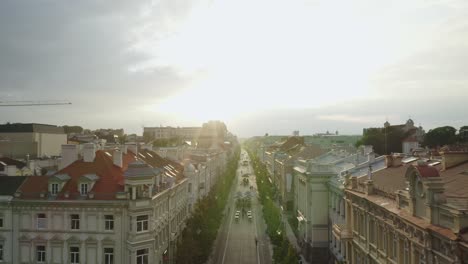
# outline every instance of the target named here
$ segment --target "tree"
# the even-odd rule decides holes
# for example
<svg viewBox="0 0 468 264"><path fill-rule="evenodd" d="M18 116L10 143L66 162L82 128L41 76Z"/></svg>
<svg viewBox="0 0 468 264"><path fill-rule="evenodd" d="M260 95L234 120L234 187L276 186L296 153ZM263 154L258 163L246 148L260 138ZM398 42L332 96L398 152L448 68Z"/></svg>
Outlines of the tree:
<svg viewBox="0 0 468 264"><path fill-rule="evenodd" d="M66 126L63 126L64 131L66 134L75 133L81 133L83 132L83 128L80 126L70 126L64 125Z"/></svg>
<svg viewBox="0 0 468 264"><path fill-rule="evenodd" d="M405 135L402 130L398 127L388 127L386 128L372 128L366 129L364 133L362 138L356 142L355 146L357 147L361 145L372 145L376 153L381 154L399 153L402 152L402 140L404 139Z"/></svg>
<svg viewBox="0 0 468 264"><path fill-rule="evenodd" d="M445 145L449 145L453 144L457 141L456 130L456 129L450 126L443 126L445 127L440 127L429 130L430 131L426 133L424 140L424 145L430 147L439 147Z"/></svg>
<svg viewBox="0 0 468 264"><path fill-rule="evenodd" d="M461 143L468 143L468 126L463 126L459 129L458 140Z"/></svg>

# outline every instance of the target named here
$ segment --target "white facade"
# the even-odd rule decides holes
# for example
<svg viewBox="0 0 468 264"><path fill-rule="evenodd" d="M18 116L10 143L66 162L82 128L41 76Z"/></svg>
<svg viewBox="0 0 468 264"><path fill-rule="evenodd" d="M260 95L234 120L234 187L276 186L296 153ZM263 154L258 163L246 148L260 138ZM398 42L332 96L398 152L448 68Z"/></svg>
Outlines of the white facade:
<svg viewBox="0 0 468 264"><path fill-rule="evenodd" d="M38 250L44 248L44 263L71 263L72 249L78 248L78 253L79 263L105 263L105 255L113 259L113 263L137 263L138 254L147 249L148 254L147 261L141 263L163 263L164 252L173 253L176 240L184 226L184 222L187 215L187 179L152 197L145 199L105 201L71 201L67 203L61 201L53 202L40 200L36 201L27 201L15 199L12 203L1 202L1 216L3 220L3 226L0 230L0 244L3 248L3 262L8 263L38 263L43 259L39 259Z"/></svg>

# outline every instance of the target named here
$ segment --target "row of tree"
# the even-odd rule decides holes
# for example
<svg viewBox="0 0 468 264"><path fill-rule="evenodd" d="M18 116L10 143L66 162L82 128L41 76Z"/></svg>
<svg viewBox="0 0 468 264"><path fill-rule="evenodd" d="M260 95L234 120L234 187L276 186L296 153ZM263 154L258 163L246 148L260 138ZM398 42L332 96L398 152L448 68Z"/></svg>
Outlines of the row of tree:
<svg viewBox="0 0 468 264"><path fill-rule="evenodd" d="M404 133L399 127L389 127L385 129L379 128L370 128L365 131L362 138L356 142L356 147L363 145L372 145L376 153L380 154L401 153L402 151L402 142L408 135L408 133ZM450 126L445 126L439 127L430 130L424 135L424 139L422 145L424 147L435 148L440 147L445 145L462 144L468 143L468 126L463 126L458 130Z"/></svg>
<svg viewBox="0 0 468 264"><path fill-rule="evenodd" d="M263 214L267 227L266 231L270 238L273 248L273 257L274 263L289 264L298 263L298 255L295 249L293 248L285 234L285 229L280 210L274 202L274 197L276 197L276 193L275 189L268 179L268 173L265 165L259 162L258 158L254 155L252 151L248 151L252 161L252 165L255 171L257 185L260 201L263 206Z"/></svg>
<svg viewBox="0 0 468 264"><path fill-rule="evenodd" d="M176 263L197 264L206 263L212 251L213 245L216 238L219 227L223 218L223 213L233 181L235 177L240 154L240 148L237 148L233 157L228 163L224 174L220 176L218 181L208 195L203 198L196 204L191 216L187 221L186 227L182 233L182 238L178 243L176 255Z"/></svg>
<svg viewBox="0 0 468 264"><path fill-rule="evenodd" d="M442 126L444 127L439 127L429 130L426 134L424 138L424 146L432 147L440 147L445 145L462 144L468 143L468 126L462 126L458 131L454 127L448 126Z"/></svg>

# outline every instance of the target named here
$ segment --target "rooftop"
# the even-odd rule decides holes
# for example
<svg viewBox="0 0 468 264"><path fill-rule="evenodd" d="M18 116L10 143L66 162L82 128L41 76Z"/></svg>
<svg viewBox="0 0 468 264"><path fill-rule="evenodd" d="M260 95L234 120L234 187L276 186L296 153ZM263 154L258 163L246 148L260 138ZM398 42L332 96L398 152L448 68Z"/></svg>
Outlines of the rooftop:
<svg viewBox="0 0 468 264"><path fill-rule="evenodd" d="M64 134L65 134L63 127L59 127L54 125L43 124L31 123L13 123L11 124L0 124L0 133L25 133L30 132L28 133L34 132L43 133Z"/></svg>
<svg viewBox="0 0 468 264"><path fill-rule="evenodd" d="M6 157L0 157L0 170L5 170L5 167L9 165L14 165L19 169L21 169L26 166L26 163L23 162L18 160Z"/></svg>
<svg viewBox="0 0 468 264"><path fill-rule="evenodd" d="M23 176L0 176L0 195L8 195L12 196L18 189L23 183L24 181L27 177Z"/></svg>

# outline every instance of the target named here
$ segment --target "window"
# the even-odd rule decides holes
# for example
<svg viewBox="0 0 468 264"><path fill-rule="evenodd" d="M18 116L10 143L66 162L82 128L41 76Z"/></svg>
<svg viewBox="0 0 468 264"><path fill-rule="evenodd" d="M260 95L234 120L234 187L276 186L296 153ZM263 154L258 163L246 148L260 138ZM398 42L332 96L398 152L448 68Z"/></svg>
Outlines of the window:
<svg viewBox="0 0 468 264"><path fill-rule="evenodd" d="M3 246L4 245L0 244L0 261L3 261Z"/></svg>
<svg viewBox="0 0 468 264"><path fill-rule="evenodd" d="M53 195L57 195L59 187L58 183L52 183L51 186L51 194Z"/></svg>
<svg viewBox="0 0 468 264"><path fill-rule="evenodd" d="M78 214L72 214L71 217L71 229L76 230L80 229L80 218Z"/></svg>
<svg viewBox="0 0 468 264"><path fill-rule="evenodd" d="M114 230L114 219L113 215L105 215L105 230Z"/></svg>
<svg viewBox="0 0 468 264"><path fill-rule="evenodd" d="M3 228L3 216L0 216L0 228Z"/></svg>
<svg viewBox="0 0 468 264"><path fill-rule="evenodd" d="M404 247L403 262L404 264L408 264L410 263L409 260L410 260L409 253L409 245L408 241L405 241L404 243Z"/></svg>
<svg viewBox="0 0 468 264"><path fill-rule="evenodd" d="M148 229L148 215L145 215L141 216L137 216L137 232L147 231Z"/></svg>
<svg viewBox="0 0 468 264"><path fill-rule="evenodd" d="M375 233L376 235L375 228L375 221L372 219L370 219L369 222L369 241L371 244L375 244Z"/></svg>
<svg viewBox="0 0 468 264"><path fill-rule="evenodd" d="M387 232L385 229L383 232L383 250L386 254L387 250Z"/></svg>
<svg viewBox="0 0 468 264"><path fill-rule="evenodd" d="M104 248L104 264L113 264L114 262L114 258L113 253L114 255L114 249L112 248Z"/></svg>
<svg viewBox="0 0 468 264"><path fill-rule="evenodd" d="M70 263L73 264L79 264L79 247L70 247Z"/></svg>
<svg viewBox="0 0 468 264"><path fill-rule="evenodd" d="M148 258L148 254L149 250L147 249L139 249L141 250L137 250L137 259L136 263L139 264L147 264L149 263Z"/></svg>
<svg viewBox="0 0 468 264"><path fill-rule="evenodd" d="M88 184L83 183L81 184L80 185L80 191L81 195L87 195L88 191Z"/></svg>
<svg viewBox="0 0 468 264"><path fill-rule="evenodd" d="M39 213L41 214L37 214L37 228L39 229L43 229L47 228L47 222L46 215L43 213Z"/></svg>
<svg viewBox="0 0 468 264"><path fill-rule="evenodd" d="M358 231L357 228L358 230L358 225L357 220L358 222L357 211L355 210L353 210L353 227L354 231L358 232L356 231Z"/></svg>
<svg viewBox="0 0 468 264"><path fill-rule="evenodd" d="M37 246L36 249L36 258L38 259L36 259L38 263L44 263L46 260L46 255L45 246L41 245L42 246Z"/></svg>
<svg viewBox="0 0 468 264"><path fill-rule="evenodd" d="M392 251L391 258L394 260L396 260L397 256L397 248L398 244L397 246L398 241L397 240L398 238L396 234L394 234L392 242Z"/></svg>

